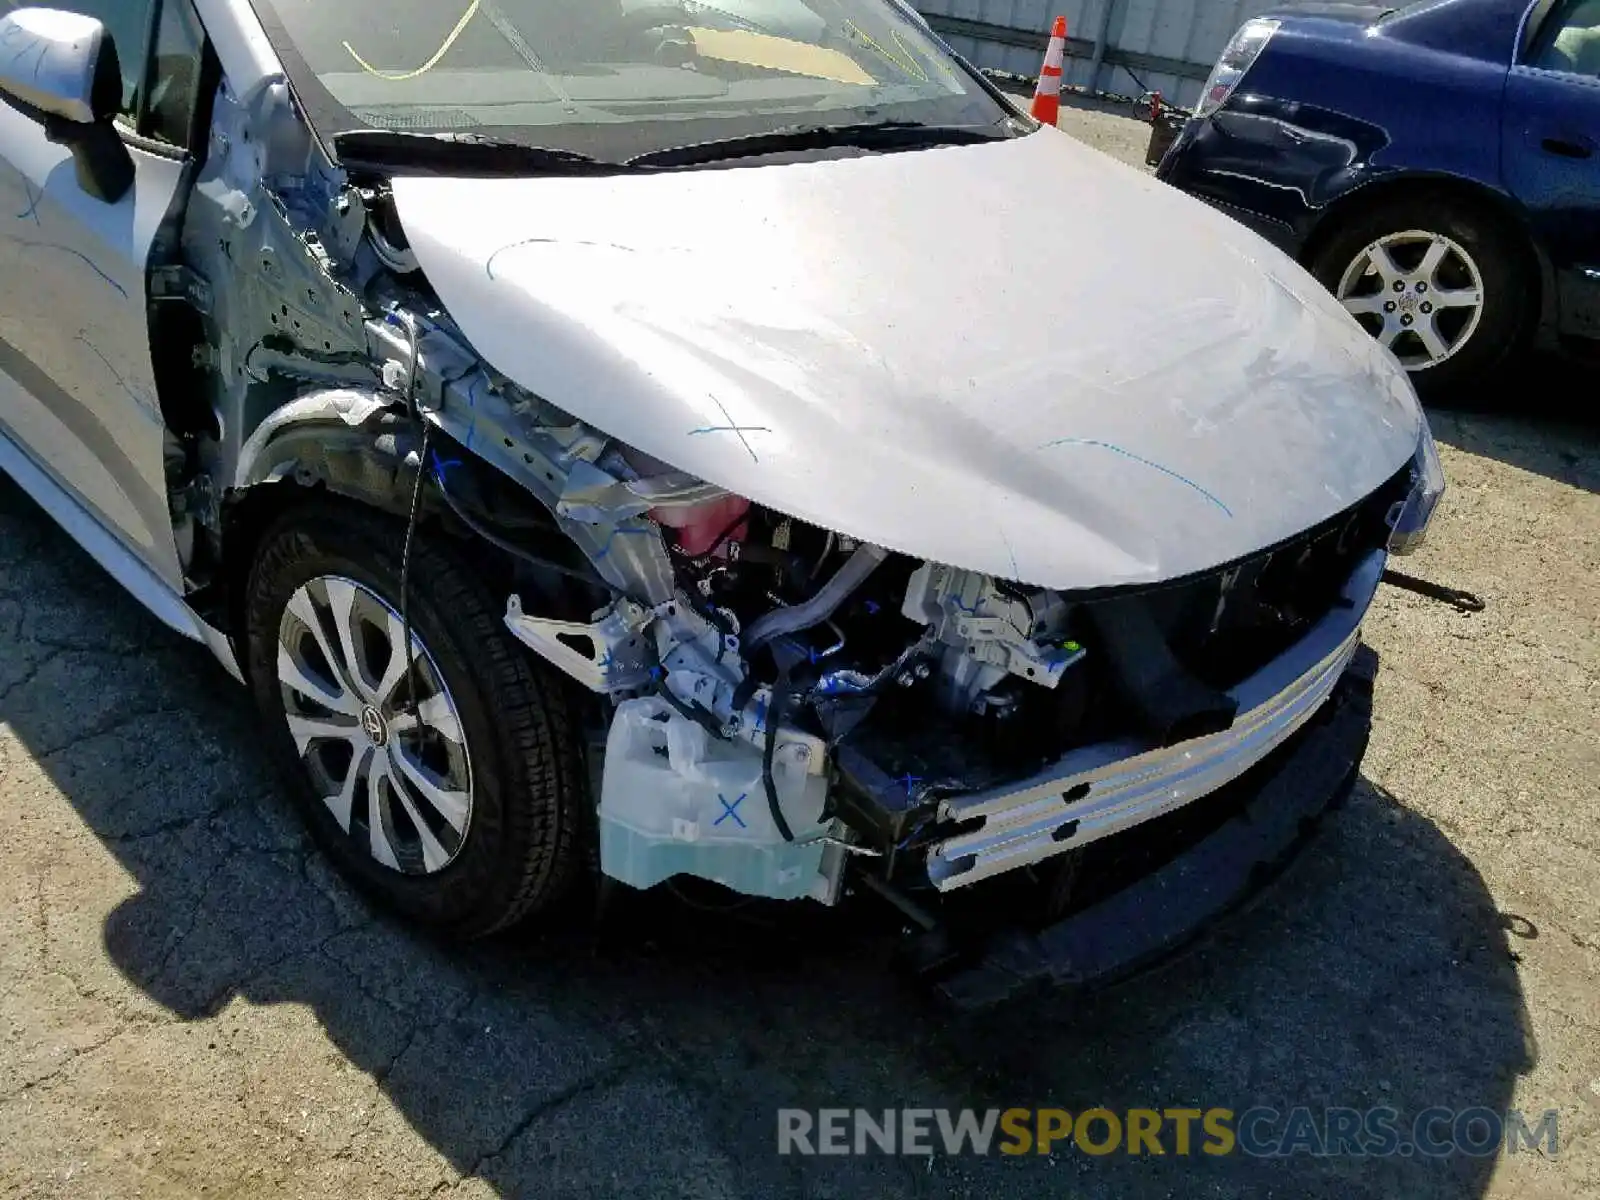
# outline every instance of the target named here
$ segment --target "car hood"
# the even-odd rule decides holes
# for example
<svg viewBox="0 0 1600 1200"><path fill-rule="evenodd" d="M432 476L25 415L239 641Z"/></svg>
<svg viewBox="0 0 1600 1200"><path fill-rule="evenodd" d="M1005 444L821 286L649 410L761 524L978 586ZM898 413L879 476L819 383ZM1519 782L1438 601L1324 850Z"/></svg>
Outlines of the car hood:
<svg viewBox="0 0 1600 1200"><path fill-rule="evenodd" d="M793 517L915 556L1045 587L1072 589L1164 581L1208 569L1292 537L1370 494L1414 456L1423 419L1405 373L1299 267L1235 223L1050 128L1004 142L773 165L601 177L488 179L395 178L396 209L419 262L448 311L487 362L523 387L647 454Z"/></svg>

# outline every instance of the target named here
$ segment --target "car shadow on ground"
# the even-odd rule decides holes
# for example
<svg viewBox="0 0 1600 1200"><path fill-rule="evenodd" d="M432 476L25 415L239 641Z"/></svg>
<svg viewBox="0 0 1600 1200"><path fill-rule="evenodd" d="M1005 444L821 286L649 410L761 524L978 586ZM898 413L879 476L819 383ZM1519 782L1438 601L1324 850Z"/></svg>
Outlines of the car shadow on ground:
<svg viewBox="0 0 1600 1200"><path fill-rule="evenodd" d="M1530 355L1502 378L1461 395L1456 406L1430 405L1430 422L1438 441L1468 453L1488 457L1571 486L1600 494L1600 363L1545 353Z"/></svg>
<svg viewBox="0 0 1600 1200"><path fill-rule="evenodd" d="M1045 995L982 1015L945 1016L887 973L880 927L831 913L772 921L760 910L707 913L660 895L621 901L595 938L584 913L565 914L558 932L445 948L369 912L312 851L264 758L248 698L203 652L161 629L7 481L0 488L0 658L0 718L97 840L133 881L134 892L108 898L46 888L53 926L93 920L119 974L179 1023L218 1016L209 1049L250 1059L268 1098L323 1048L274 1044L276 1005L307 1005L338 1054L379 1085L407 1125L462 1172L477 1174L503 1195L1007 1196L1172 1194L1457 1197L1484 1192L1493 1157L1273 1158L1174 1153L1093 1157L1058 1146L1054 1158L783 1158L775 1153L778 1108L1194 1108L1393 1107L1405 1123L1429 1106L1504 1108L1533 1055L1505 926L1476 871L1435 825L1365 780L1271 891L1180 960L1098 996ZM322 1151L358 1163L383 1155L383 1126L368 1110Z"/></svg>

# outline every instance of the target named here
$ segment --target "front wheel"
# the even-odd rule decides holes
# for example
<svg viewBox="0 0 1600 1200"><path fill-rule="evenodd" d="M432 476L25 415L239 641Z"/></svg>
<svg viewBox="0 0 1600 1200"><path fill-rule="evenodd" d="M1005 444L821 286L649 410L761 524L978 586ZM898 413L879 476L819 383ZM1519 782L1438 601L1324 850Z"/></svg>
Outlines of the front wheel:
<svg viewBox="0 0 1600 1200"><path fill-rule="evenodd" d="M557 898L574 881L585 859L581 759L561 683L542 672L505 630L492 597L449 545L418 534L410 568L410 660L401 603L401 526L377 513L324 503L294 511L265 535L251 575L248 599L249 657L254 694L321 848L366 892L410 918L455 936L479 936L506 926Z"/></svg>
<svg viewBox="0 0 1600 1200"><path fill-rule="evenodd" d="M1519 349L1533 319L1534 293L1529 272L1515 240L1496 219L1447 197L1417 197L1397 201L1365 213L1338 231L1313 257L1312 272L1370 334L1392 351L1426 399L1465 400Z"/></svg>

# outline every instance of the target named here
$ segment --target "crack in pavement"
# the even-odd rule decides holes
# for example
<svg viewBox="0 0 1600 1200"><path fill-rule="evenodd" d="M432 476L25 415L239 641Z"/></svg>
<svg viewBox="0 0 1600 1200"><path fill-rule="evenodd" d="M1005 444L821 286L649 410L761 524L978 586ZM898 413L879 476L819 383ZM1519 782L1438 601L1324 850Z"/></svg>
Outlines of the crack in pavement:
<svg viewBox="0 0 1600 1200"><path fill-rule="evenodd" d="M108 718L76 734L60 745L34 753L34 758L41 762L100 737L107 736L143 718L168 716L186 713L189 709L173 707L152 708Z"/></svg>
<svg viewBox="0 0 1600 1200"><path fill-rule="evenodd" d="M59 651L52 651L38 660L22 677L0 690L0 703L6 702L16 692L33 684L44 668L61 656L63 652Z"/></svg>
<svg viewBox="0 0 1600 1200"><path fill-rule="evenodd" d="M392 1099L385 1085L401 1061L414 1047L425 1031L437 1030L459 1019L481 995L481 988L472 987L465 997L434 1022L416 1020L403 1044L384 1066L373 1072L371 1076L374 1087L374 1101L360 1125L352 1131L345 1145L331 1156L330 1161L341 1161L353 1158L355 1145L361 1136L370 1130L378 1112L378 1098ZM322 949L335 938L331 937L317 948L331 962L335 963L356 986L361 993L395 1011L403 1013L403 1009L389 1001L372 995L352 971L340 964Z"/></svg>
<svg viewBox="0 0 1600 1200"><path fill-rule="evenodd" d="M200 813L170 819L143 830L113 835L99 835L103 842L110 845L131 845L143 841L172 834L191 826L216 820L243 802L242 797L231 797ZM239 843L230 840L228 844L238 849L248 849ZM217 829L218 834L228 841L225 830Z"/></svg>
<svg viewBox="0 0 1600 1200"><path fill-rule="evenodd" d="M200 883L189 916L188 923L167 948L156 968L148 978L152 983L162 978L182 944L198 925L200 913L204 906L212 885L229 863L228 857L221 857Z"/></svg>
<svg viewBox="0 0 1600 1200"><path fill-rule="evenodd" d="M738 1095L739 1081L699 1069L697 1058L684 1055L674 1043L671 1033L647 1012L638 1014L642 1024L625 1030L617 1037L619 1055L627 1065L595 1076L612 1087L635 1073L657 1072L664 1082L680 1091L700 1108L728 1146L738 1145L740 1138L724 1117L730 1111L746 1111L754 1104L768 1104L768 1098L747 1099ZM895 1163L909 1182L910 1194L919 1194L921 1160L896 1158ZM561 1103L547 1103L493 1154L481 1157L480 1164L503 1154L537 1117L556 1110ZM801 1194L807 1194L805 1163L799 1156L792 1156L785 1168ZM600 1087L578 1087L560 1101L564 1103ZM476 1174L476 1168L459 1182L465 1183Z"/></svg>
<svg viewBox="0 0 1600 1200"><path fill-rule="evenodd" d="M172 652L173 647L167 647L135 644L127 645L107 645L103 643L84 643L42 635L35 635L22 632L22 626L26 624L27 613L25 609L23 617L11 639L17 642L39 646L60 654L73 654L145 662L158 659Z"/></svg>
<svg viewBox="0 0 1600 1200"><path fill-rule="evenodd" d="M532 1106L512 1127L495 1148L480 1155L456 1183L455 1188L474 1178L478 1178L486 1165L504 1156L540 1117L556 1111L583 1096L600 1092L615 1086L630 1076L637 1068L636 1064L624 1063L602 1070L587 1078L562 1089L554 1095Z"/></svg>
<svg viewBox="0 0 1600 1200"><path fill-rule="evenodd" d="M34 1090L58 1078L76 1062L88 1055L94 1054L122 1036L148 1026L144 1024L136 1024L114 1030L102 1038L89 1045L72 1051L54 1068L45 1074L24 1084L9 1093L0 1093L0 1108L13 1103Z"/></svg>
<svg viewBox="0 0 1600 1200"><path fill-rule="evenodd" d="M352 931L341 927L308 947L298 947L257 966L241 977L226 981L201 1005L199 1019L215 1018L233 996L240 995L274 971L291 962L322 953L323 949L336 938Z"/></svg>

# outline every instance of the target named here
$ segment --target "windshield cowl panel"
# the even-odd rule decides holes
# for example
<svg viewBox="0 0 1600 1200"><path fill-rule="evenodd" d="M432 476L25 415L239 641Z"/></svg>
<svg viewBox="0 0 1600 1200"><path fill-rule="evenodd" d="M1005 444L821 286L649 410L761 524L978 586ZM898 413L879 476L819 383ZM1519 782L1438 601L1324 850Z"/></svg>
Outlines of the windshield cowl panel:
<svg viewBox="0 0 1600 1200"><path fill-rule="evenodd" d="M665 151L804 128L893 124L1004 131L1013 112L916 17L889 0L342 0L254 0L312 118L323 134L384 131L402 135L467 135L614 164ZM463 139L442 148L456 151L470 144Z"/></svg>

